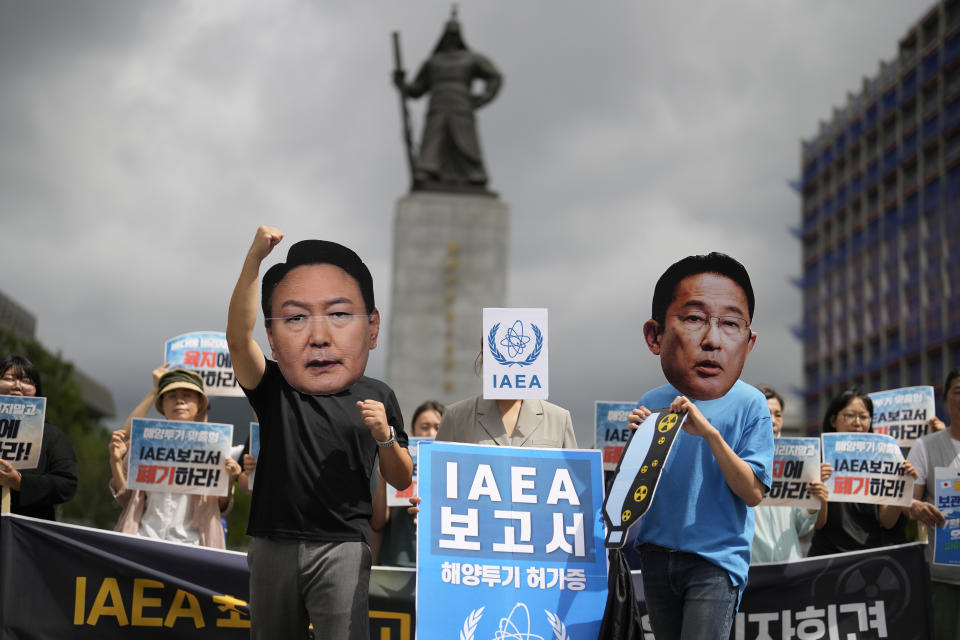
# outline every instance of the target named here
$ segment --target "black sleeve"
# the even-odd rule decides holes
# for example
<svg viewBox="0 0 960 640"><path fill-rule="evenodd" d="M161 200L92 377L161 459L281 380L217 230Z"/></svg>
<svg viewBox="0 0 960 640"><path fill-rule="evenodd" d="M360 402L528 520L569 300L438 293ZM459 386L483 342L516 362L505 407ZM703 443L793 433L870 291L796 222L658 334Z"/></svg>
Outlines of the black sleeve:
<svg viewBox="0 0 960 640"><path fill-rule="evenodd" d="M33 473L22 473L19 501L20 507L31 508L42 506L51 506L69 501L76 494L78 481L78 468L76 456L66 435L56 426L45 423L42 445L45 453L46 462L43 469Z"/></svg>

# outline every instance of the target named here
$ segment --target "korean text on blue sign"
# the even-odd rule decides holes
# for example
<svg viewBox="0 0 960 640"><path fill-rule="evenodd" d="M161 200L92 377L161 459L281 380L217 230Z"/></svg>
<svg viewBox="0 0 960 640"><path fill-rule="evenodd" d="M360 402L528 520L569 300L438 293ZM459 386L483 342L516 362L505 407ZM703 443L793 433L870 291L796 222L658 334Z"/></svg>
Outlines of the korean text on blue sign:
<svg viewBox="0 0 960 640"><path fill-rule="evenodd" d="M230 479L225 467L233 436L233 425L225 424L144 419L136 418L132 421L129 454L129 465L126 485L128 489L222 496L227 496Z"/></svg>
<svg viewBox="0 0 960 640"><path fill-rule="evenodd" d="M595 406L595 447L602 452L604 470L615 470L631 433L629 425L629 415L636 406L636 402L614 402L596 401Z"/></svg>
<svg viewBox="0 0 960 640"><path fill-rule="evenodd" d="M15 469L32 469L37 467L42 443L46 398L40 397L10 396L0 396L0 459L8 463Z"/></svg>
<svg viewBox="0 0 960 640"><path fill-rule="evenodd" d="M821 435L824 461L832 465L834 472L826 484L829 490L829 499L833 502L853 502L909 506L912 501L914 478L906 473L903 467L904 460L899 446L895 440L889 436L870 433L825 433Z"/></svg>
<svg viewBox="0 0 960 640"><path fill-rule="evenodd" d="M164 352L164 362L169 362L173 368L180 367L196 371L203 378L205 391L210 396L228 396L243 397L243 392L235 378L224 332L203 331L183 334L166 341Z"/></svg>
<svg viewBox="0 0 960 640"><path fill-rule="evenodd" d="M809 482L820 482L820 440L816 438L803 438L782 437L774 439L774 452L773 477L770 490L760 503L765 506L796 506L816 509L820 507L820 501L808 493Z"/></svg>
<svg viewBox="0 0 960 640"><path fill-rule="evenodd" d="M516 448L434 442L420 444L419 467L421 504L418 523L417 610L416 637L431 638L561 638L596 638L607 597L606 558L603 544L601 455L599 451Z"/></svg>
<svg viewBox="0 0 960 640"><path fill-rule="evenodd" d="M935 494L936 506L943 515L946 521L943 527L935 529L934 556L933 560L935 564L940 564L960 566L960 469L953 467L935 467Z"/></svg>
<svg viewBox="0 0 960 640"><path fill-rule="evenodd" d="M935 396L933 386L916 386L872 393L868 394L873 404L872 431L876 433L890 436L896 440L901 447L910 447L919 438L929 433L930 427L928 420L935 416Z"/></svg>
<svg viewBox="0 0 960 640"><path fill-rule="evenodd" d="M417 489L418 469L418 459L419 443L424 442L431 442L434 438L424 437L409 437L408 450L412 458L413 466L413 472L411 484L406 489L398 490L387 482L386 486L387 492L386 496L387 506L391 507L395 506L410 507L410 497L418 495Z"/></svg>

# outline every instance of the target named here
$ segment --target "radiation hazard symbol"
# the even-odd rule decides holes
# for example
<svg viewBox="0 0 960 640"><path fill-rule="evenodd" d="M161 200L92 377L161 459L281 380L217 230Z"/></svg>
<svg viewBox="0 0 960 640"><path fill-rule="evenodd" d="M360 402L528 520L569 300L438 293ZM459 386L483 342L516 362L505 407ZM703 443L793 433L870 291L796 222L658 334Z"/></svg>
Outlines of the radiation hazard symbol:
<svg viewBox="0 0 960 640"><path fill-rule="evenodd" d="M646 485L640 485L634 493L634 500L637 502L641 502L647 497L648 493L648 489Z"/></svg>
<svg viewBox="0 0 960 640"><path fill-rule="evenodd" d="M678 421L678 415L675 413L669 413L660 419L656 429L662 433L666 433L675 427Z"/></svg>
<svg viewBox="0 0 960 640"><path fill-rule="evenodd" d="M630 520L632 513L629 509L623 511L621 518L623 522L627 522Z"/></svg>

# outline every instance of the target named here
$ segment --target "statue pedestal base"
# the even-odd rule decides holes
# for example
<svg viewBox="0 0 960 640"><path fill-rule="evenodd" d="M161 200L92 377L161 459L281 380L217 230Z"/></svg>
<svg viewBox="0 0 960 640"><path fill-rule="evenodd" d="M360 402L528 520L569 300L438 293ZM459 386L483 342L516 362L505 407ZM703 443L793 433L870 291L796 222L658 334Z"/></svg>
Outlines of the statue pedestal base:
<svg viewBox="0 0 960 640"><path fill-rule="evenodd" d="M415 191L397 202L394 235L392 307L386 322L389 327L387 381L396 392L405 420L409 421L416 406L426 400L437 400L445 404L482 393L482 382L474 372L474 363L481 349L482 308L506 306L506 280L508 249L508 208L501 200L491 197Z"/></svg>

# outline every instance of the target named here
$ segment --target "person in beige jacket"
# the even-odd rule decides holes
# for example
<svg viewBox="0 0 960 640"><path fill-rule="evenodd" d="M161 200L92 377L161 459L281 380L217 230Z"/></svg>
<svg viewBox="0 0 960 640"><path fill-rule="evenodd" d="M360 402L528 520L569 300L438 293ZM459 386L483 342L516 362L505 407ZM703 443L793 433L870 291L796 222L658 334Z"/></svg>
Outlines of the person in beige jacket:
<svg viewBox="0 0 960 640"><path fill-rule="evenodd" d="M546 401L533 399L487 399L477 396L448 405L441 420L436 440L441 441L504 446L543 448L578 448L569 411Z"/></svg>

